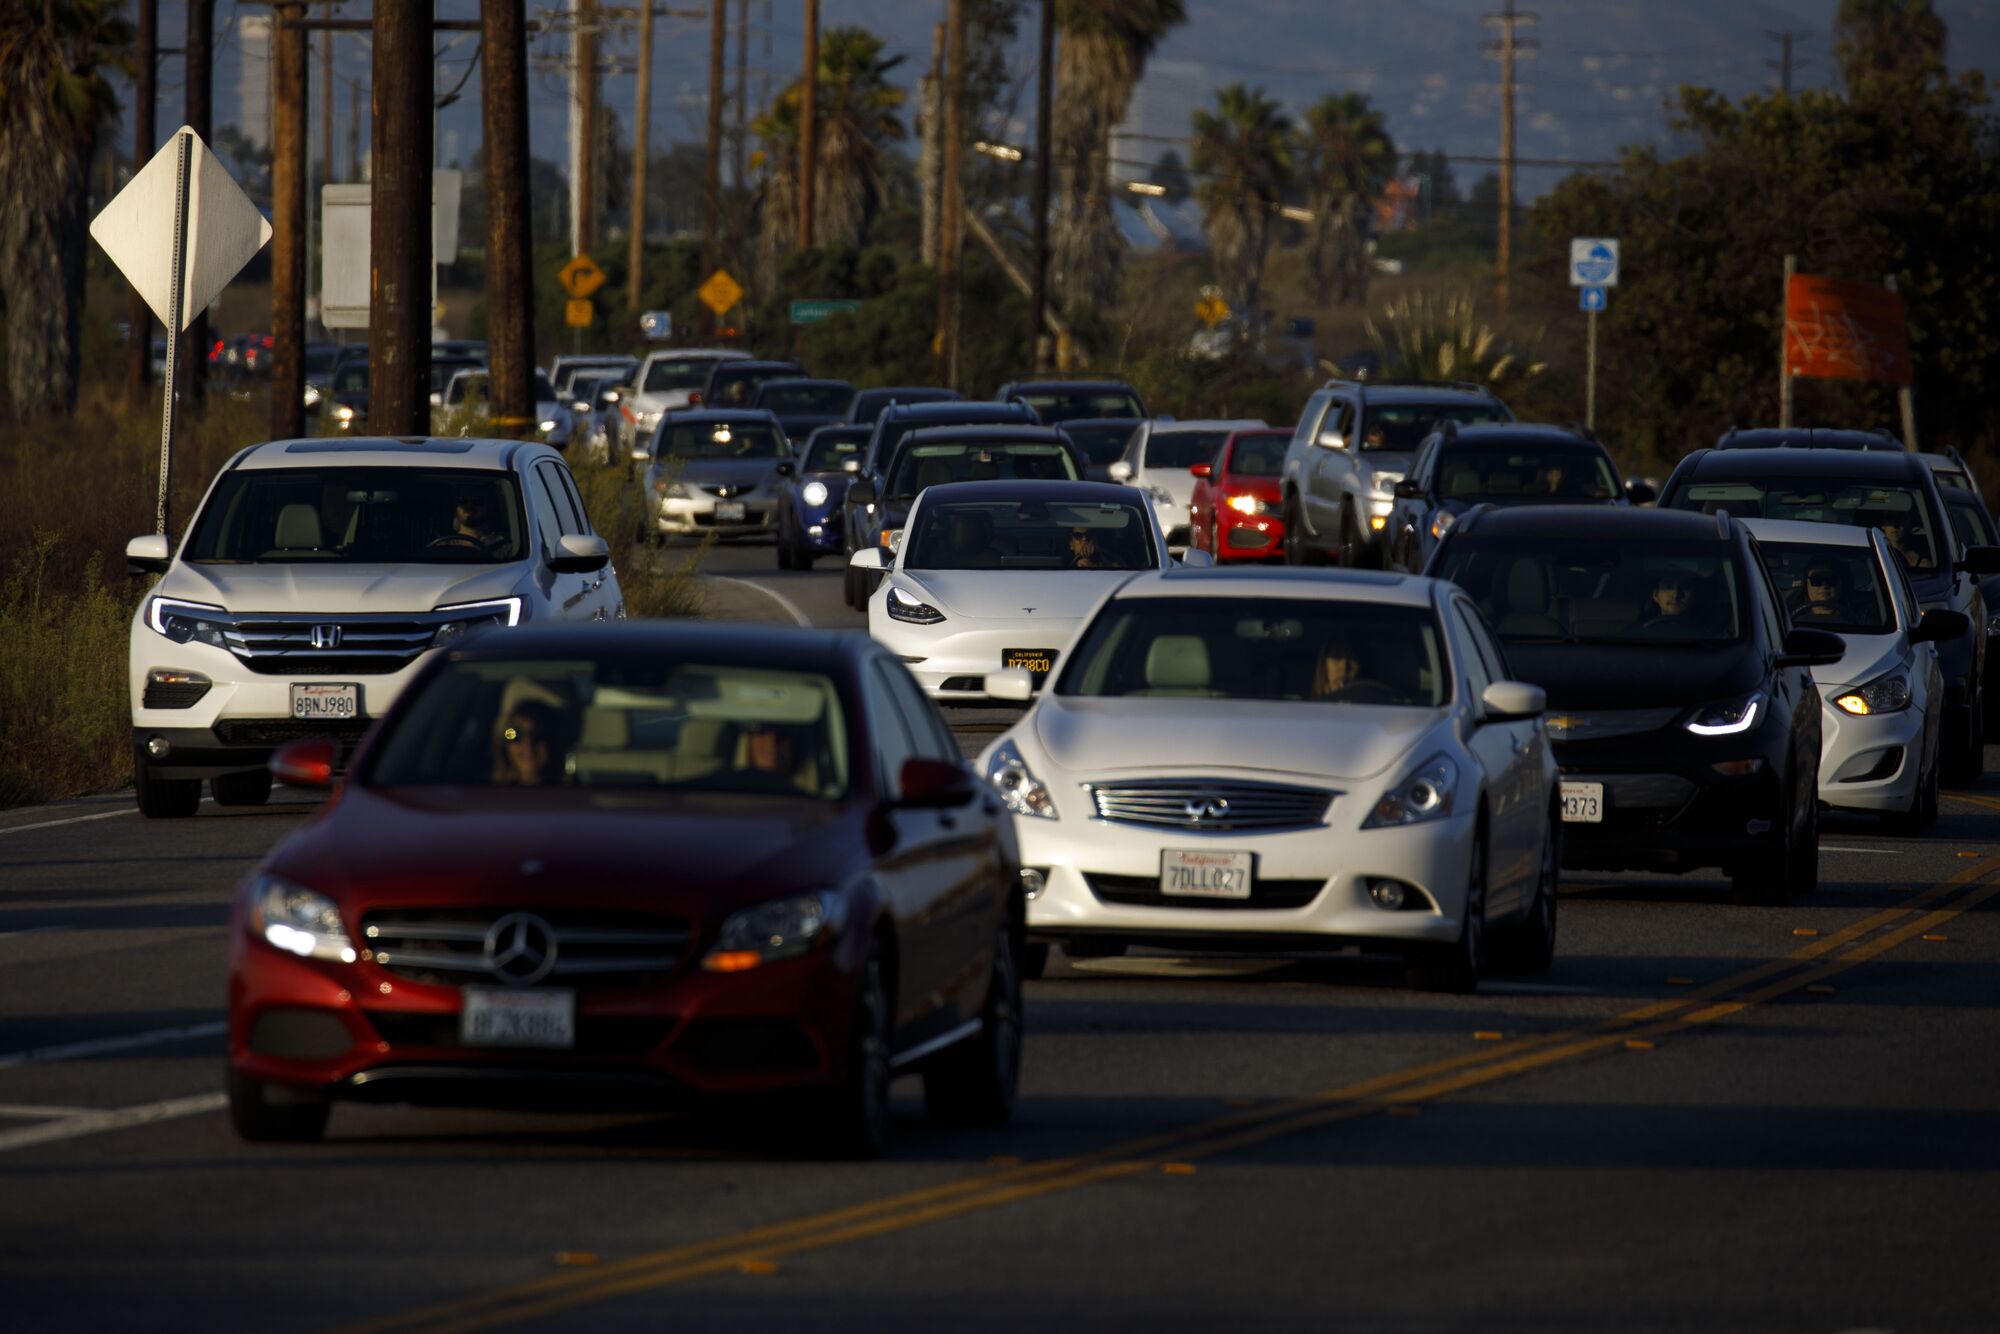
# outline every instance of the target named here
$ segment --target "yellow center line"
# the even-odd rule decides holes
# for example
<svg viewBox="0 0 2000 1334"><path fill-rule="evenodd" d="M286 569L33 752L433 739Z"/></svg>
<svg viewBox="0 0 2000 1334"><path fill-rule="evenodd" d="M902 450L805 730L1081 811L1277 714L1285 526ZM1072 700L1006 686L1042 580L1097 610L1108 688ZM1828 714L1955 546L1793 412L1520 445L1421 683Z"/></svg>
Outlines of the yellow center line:
<svg viewBox="0 0 2000 1334"><path fill-rule="evenodd" d="M509 1324L636 1292L737 1269L744 1263L853 1242L1027 1199L1157 1170L1164 1161L1202 1158L1398 1105L1428 1100L1618 1048L1636 1035L1656 1036L1710 1024L1863 963L2000 893L2000 883L1990 884L1944 908L1926 908L2000 870L2000 856L1960 871L1901 905L1884 909L1778 957L1682 995L1645 1004L1586 1027L1524 1038L1359 1081L1303 1098L1289 1099L1081 1154L973 1177L635 1257L608 1266L559 1274L386 1317L358 1326L357 1330L471 1330ZM1837 958L1800 970L1841 950Z"/></svg>
<svg viewBox="0 0 2000 1334"><path fill-rule="evenodd" d="M2000 810L2000 799L1988 796L1963 793L1942 793L1943 799L1973 805L1992 810Z"/></svg>

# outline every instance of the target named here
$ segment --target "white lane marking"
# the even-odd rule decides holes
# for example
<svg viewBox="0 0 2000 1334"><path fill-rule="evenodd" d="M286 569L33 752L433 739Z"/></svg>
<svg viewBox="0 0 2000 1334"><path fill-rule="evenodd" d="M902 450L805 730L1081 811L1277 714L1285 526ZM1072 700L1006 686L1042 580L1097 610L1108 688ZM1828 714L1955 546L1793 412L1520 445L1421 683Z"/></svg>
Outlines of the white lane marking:
<svg viewBox="0 0 2000 1334"><path fill-rule="evenodd" d="M705 576L716 581L746 587L767 595L779 604L794 620L801 627L812 628L813 622L799 607L783 594L763 585L749 580L723 575L711 575Z"/></svg>
<svg viewBox="0 0 2000 1334"><path fill-rule="evenodd" d="M4 827L0 827L0 835L24 832L136 814L136 807L61 819Z"/></svg>
<svg viewBox="0 0 2000 1334"><path fill-rule="evenodd" d="M1904 849L1893 849L1820 844L1820 851L1827 852L1856 853L1890 855L1896 855Z"/></svg>
<svg viewBox="0 0 2000 1334"><path fill-rule="evenodd" d="M90 1040L0 1055L0 1071L24 1065L74 1059L226 1034L227 1026L225 1020Z"/></svg>
<svg viewBox="0 0 2000 1334"><path fill-rule="evenodd" d="M0 1104L0 1116L33 1119L59 1118L97 1114L104 1109L63 1106L14 1104Z"/></svg>
<svg viewBox="0 0 2000 1334"><path fill-rule="evenodd" d="M1479 985L1480 991L1525 995L1558 994L1591 995L1602 994L1599 988L1584 986L1543 983L1492 981L1482 979Z"/></svg>
<svg viewBox="0 0 2000 1334"><path fill-rule="evenodd" d="M42 1144L219 1110L226 1106L226 1096L219 1091L100 1112L92 1112L62 1120L0 1132L0 1153Z"/></svg>
<svg viewBox="0 0 2000 1334"><path fill-rule="evenodd" d="M65 924L52 924L5 932L0 932L0 941L16 937L43 933L63 931L73 929Z"/></svg>

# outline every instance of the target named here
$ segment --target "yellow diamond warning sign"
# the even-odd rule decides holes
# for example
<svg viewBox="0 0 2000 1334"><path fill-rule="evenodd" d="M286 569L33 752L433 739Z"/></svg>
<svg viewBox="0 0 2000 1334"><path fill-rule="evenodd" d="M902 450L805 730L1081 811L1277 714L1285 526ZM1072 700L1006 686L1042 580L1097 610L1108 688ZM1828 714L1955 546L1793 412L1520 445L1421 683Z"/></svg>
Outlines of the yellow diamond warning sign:
<svg viewBox="0 0 2000 1334"><path fill-rule="evenodd" d="M606 282L606 274L586 255L578 254L564 264L557 274L559 280L571 297L579 299L587 298Z"/></svg>
<svg viewBox="0 0 2000 1334"><path fill-rule="evenodd" d="M719 317L739 303L744 295L744 288L725 270L718 269L698 290L697 294L702 302Z"/></svg>

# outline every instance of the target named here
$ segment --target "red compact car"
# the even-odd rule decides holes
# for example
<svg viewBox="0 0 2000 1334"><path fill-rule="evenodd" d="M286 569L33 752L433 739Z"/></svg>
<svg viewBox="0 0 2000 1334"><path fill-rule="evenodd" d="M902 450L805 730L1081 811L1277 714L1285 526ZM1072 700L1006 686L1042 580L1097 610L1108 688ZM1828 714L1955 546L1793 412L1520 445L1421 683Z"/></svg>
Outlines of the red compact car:
<svg viewBox="0 0 2000 1334"><path fill-rule="evenodd" d="M1235 431L1225 441L1212 462L1194 465L1190 470L1196 479L1191 504L1190 548L1211 552L1217 562L1267 560L1282 557L1284 531L1279 480L1291 432L1280 428Z"/></svg>
<svg viewBox="0 0 2000 1334"><path fill-rule="evenodd" d="M746 627L629 624L499 630L439 655L366 738L328 805L244 880L232 907L229 979L229 1096L234 1127L248 1139L317 1139L336 1099L575 1108L753 1095L804 1110L786 1119L840 1153L870 1154L882 1145L891 1076L921 1072L934 1118L994 1124L1010 1116L1019 1071L1022 887L1013 828L995 795L972 777L946 724L897 659L864 637ZM307 739L278 752L271 767L287 783L329 784L336 753L332 742Z"/></svg>

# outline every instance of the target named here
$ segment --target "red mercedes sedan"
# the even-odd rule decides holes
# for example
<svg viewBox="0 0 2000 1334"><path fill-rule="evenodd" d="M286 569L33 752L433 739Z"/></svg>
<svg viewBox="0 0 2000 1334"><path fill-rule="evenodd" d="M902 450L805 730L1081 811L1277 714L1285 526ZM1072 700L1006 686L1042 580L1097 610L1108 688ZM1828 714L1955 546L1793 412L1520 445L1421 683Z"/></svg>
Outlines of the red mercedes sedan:
<svg viewBox="0 0 2000 1334"><path fill-rule="evenodd" d="M247 1139L318 1139L335 1100L591 1108L751 1095L782 1104L831 1151L866 1156L882 1147L891 1077L920 1072L932 1116L957 1123L1001 1123L1011 1114L1020 1062L1023 892L1013 827L993 794L972 777L946 724L897 659L863 636L743 627L631 623L491 631L437 656L363 742L322 813L275 849L241 886L233 902L229 975L229 1097L234 1128ZM306 739L273 756L275 776L293 784L332 784L335 744Z"/></svg>
<svg viewBox="0 0 2000 1334"><path fill-rule="evenodd" d="M1218 564L1233 561L1269 560L1282 556L1284 527L1279 480L1291 432L1283 428L1234 431L1225 441L1212 462L1193 465L1190 471L1197 478L1191 502L1190 548L1211 552Z"/></svg>

